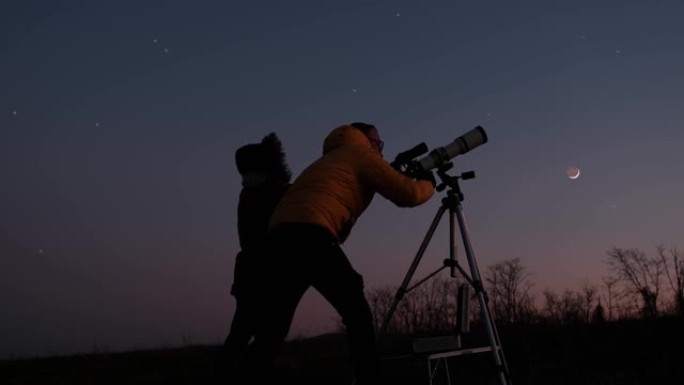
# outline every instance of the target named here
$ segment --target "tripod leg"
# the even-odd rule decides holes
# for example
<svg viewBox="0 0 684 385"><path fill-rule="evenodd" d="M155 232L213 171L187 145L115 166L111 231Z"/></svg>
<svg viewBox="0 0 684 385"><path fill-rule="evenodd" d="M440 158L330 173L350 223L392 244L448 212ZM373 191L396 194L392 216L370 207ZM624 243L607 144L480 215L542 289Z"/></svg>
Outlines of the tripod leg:
<svg viewBox="0 0 684 385"><path fill-rule="evenodd" d="M490 344L493 357L495 364L499 371L499 380L502 385L510 385L510 376L508 368L495 324L491 317L487 299L481 279L481 278L474 254L463 212L462 206L458 203L455 208L449 209L452 216L456 214L459 225L464 246L471 273L471 277L472 283L477 293Z"/></svg>
<svg viewBox="0 0 684 385"><path fill-rule="evenodd" d="M399 289L398 289L393 302L388 312L385 317L379 333L384 333L398 304L406 293L406 290L419 263L437 227L442 216L446 210L446 206L442 205L438 210L429 228L405 277Z"/></svg>

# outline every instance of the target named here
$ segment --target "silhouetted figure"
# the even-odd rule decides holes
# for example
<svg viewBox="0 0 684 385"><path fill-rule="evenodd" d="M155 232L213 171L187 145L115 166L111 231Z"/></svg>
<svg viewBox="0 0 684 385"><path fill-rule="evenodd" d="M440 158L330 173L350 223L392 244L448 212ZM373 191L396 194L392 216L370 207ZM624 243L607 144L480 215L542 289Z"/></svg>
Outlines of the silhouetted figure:
<svg viewBox="0 0 684 385"><path fill-rule="evenodd" d="M242 189L240 193L238 207L238 233L241 250L237 253L234 269L234 276L231 292L235 299L235 311L232 321L230 331L220 351L215 370L217 383L225 383L236 369L254 334L258 307L264 305L259 303L260 291L264 289L264 283L261 277L263 273L263 260L264 244L271 215L289 185L291 174L286 162L281 142L275 133L270 133L259 143L250 144L240 147L234 155L237 168L242 177Z"/></svg>
<svg viewBox="0 0 684 385"><path fill-rule="evenodd" d="M412 207L426 202L434 193L434 178L431 172L426 172L417 179L410 178L394 169L382 157L383 144L375 127L365 123L355 123L334 128L326 137L323 146L323 155L304 170L288 190L275 211L271 220L269 270L275 273L271 277L277 289L268 295L269 308L265 308L249 356L249 381L253 383L272 383L275 359L283 347L297 306L306 290L312 286L336 309L346 328L349 346L357 384L380 384L381 380L372 313L364 293L363 278L353 267L340 246L347 238L354 224L370 203L376 192L401 207Z"/></svg>

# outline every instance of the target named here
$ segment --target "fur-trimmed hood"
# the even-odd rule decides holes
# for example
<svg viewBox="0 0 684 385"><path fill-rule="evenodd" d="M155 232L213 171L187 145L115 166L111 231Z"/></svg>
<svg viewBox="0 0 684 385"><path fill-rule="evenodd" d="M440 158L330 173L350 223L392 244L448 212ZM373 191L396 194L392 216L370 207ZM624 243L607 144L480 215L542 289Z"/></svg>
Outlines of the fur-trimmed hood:
<svg viewBox="0 0 684 385"><path fill-rule="evenodd" d="M239 173L246 179L263 179L281 182L286 184L290 182L292 175L290 170L287 164L285 155L281 141L276 134L272 132L265 136L260 143L253 143L242 146L235 152L235 160Z"/></svg>

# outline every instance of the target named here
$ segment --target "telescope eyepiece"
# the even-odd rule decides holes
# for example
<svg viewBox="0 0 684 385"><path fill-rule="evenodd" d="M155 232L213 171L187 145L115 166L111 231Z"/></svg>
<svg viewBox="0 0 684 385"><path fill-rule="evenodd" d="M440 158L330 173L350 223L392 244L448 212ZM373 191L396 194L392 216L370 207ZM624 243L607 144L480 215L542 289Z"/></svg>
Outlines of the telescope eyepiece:
<svg viewBox="0 0 684 385"><path fill-rule="evenodd" d="M390 163L392 167L398 170L405 168L407 168L409 163L419 156L422 155L428 151L427 145L423 142L407 150L400 153L396 156L394 161Z"/></svg>

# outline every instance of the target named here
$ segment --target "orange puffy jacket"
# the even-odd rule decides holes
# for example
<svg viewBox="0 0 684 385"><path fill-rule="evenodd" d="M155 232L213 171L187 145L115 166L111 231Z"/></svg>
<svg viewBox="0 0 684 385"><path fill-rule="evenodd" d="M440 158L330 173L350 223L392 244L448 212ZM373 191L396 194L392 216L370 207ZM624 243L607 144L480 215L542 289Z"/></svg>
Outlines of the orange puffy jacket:
<svg viewBox="0 0 684 385"><path fill-rule="evenodd" d="M358 218L368 206L376 192L401 207L412 207L422 204L434 194L434 187L430 181L412 179L395 170L373 149L369 140L359 129L348 125L344 125L334 129L325 139L322 156L303 171L296 179L276 208L271 218L270 224L271 228L277 224L289 222L317 224L327 229L338 238L339 243L343 243L349 235L351 229Z"/></svg>

